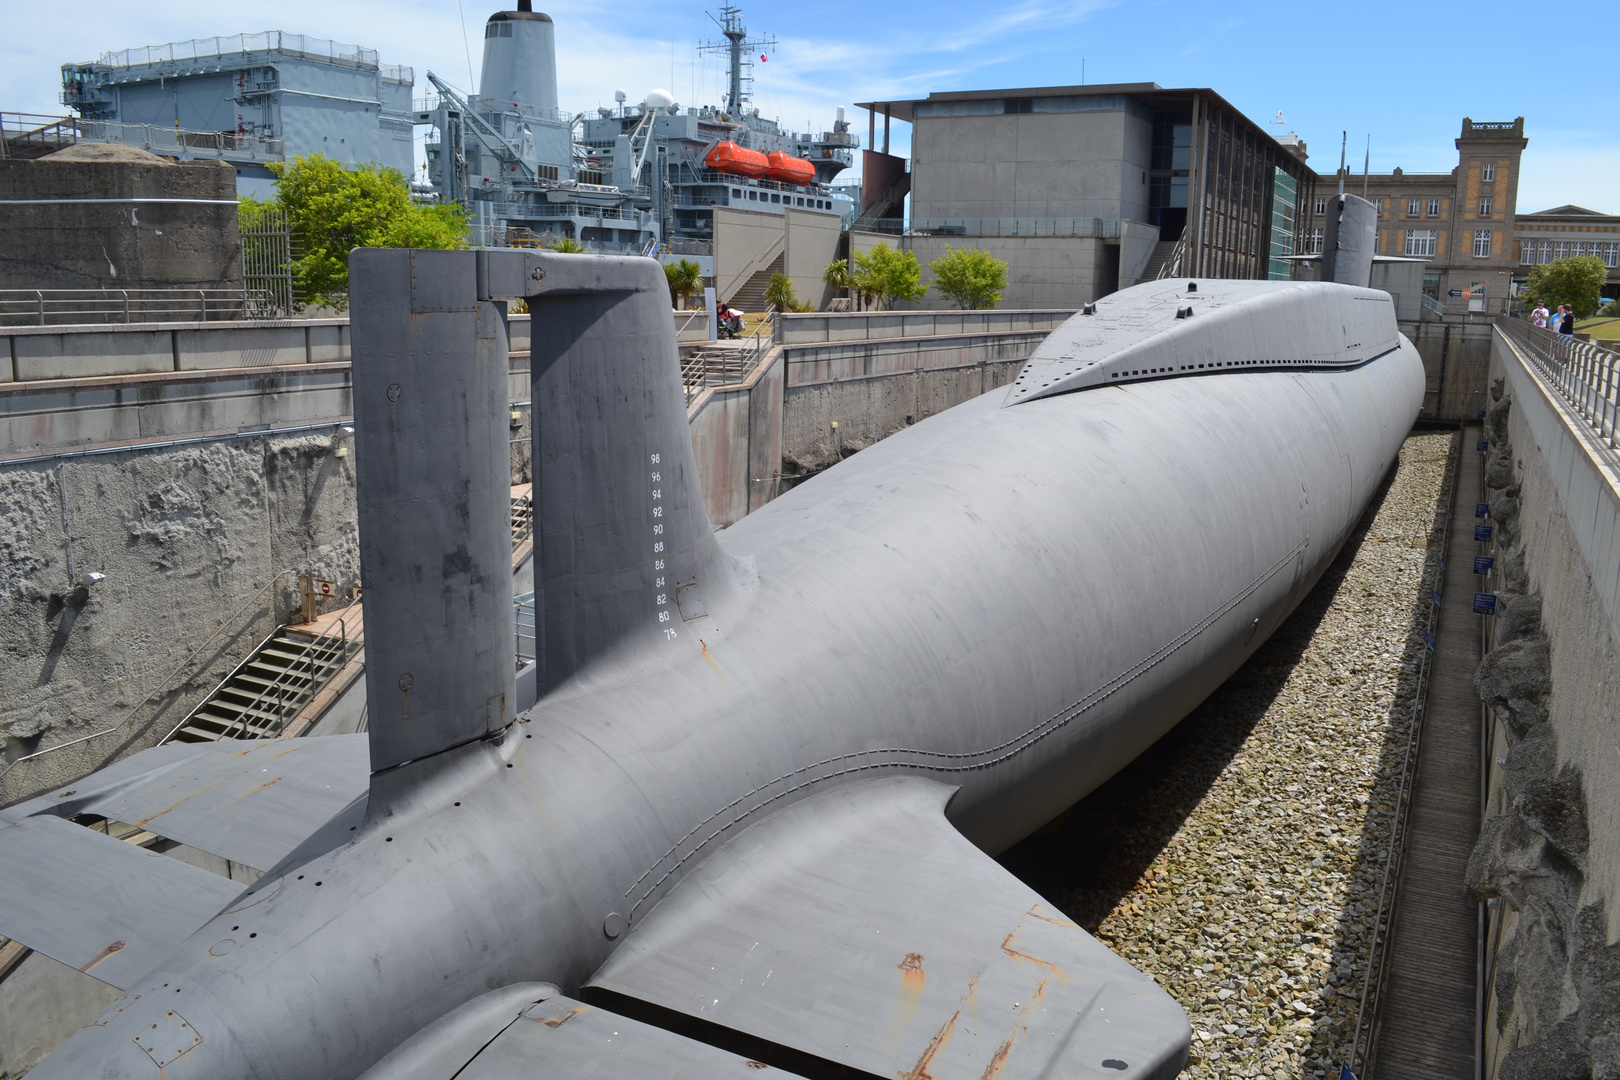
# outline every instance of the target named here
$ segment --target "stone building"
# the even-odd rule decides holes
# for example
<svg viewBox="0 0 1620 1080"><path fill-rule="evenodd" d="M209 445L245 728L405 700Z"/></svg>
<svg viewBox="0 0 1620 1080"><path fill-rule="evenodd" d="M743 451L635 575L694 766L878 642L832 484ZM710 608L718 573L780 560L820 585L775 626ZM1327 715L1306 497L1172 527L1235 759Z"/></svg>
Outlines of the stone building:
<svg viewBox="0 0 1620 1080"><path fill-rule="evenodd" d="M1475 122L1465 117L1457 143L1459 165L1447 173L1408 173L1398 167L1388 174L1345 175L1346 191L1367 196L1379 209L1377 252L1381 254L1428 258L1423 289L1431 308L1449 313L1501 313L1520 264L1515 240L1517 191L1521 156L1526 144L1523 116L1509 122ZM1337 186L1338 176L1325 176L1317 186L1307 236L1307 251L1319 251L1327 197Z"/></svg>
<svg viewBox="0 0 1620 1080"><path fill-rule="evenodd" d="M1565 205L1548 210L1518 215L1514 232L1519 264L1514 280L1526 279L1536 265L1571 256L1597 256L1608 269L1607 282L1603 289L1604 298L1620 297L1620 215L1609 215L1577 206Z"/></svg>

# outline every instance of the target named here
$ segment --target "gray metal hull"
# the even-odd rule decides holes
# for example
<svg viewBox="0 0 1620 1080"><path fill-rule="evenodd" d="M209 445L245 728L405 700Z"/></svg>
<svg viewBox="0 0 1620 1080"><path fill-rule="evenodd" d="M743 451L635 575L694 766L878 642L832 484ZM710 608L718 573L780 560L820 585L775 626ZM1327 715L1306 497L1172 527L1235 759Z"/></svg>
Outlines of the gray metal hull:
<svg viewBox="0 0 1620 1080"><path fill-rule="evenodd" d="M1096 787L1171 728L1251 654L1309 590L1337 552L1394 458L1420 402L1424 378L1416 352L1403 338L1396 350L1353 369L1176 378L1051 397L1004 408L1000 390L901 432L760 510L720 536L755 584L726 626L685 613L703 646L655 671L626 679L609 657L554 689L499 746L481 742L438 755L391 793L387 773L373 780L391 811L356 828L353 842L267 880L189 939L136 993L171 1003L206 1042L166 1065L163 1076L350 1077L457 1004L507 984L543 979L575 993L616 947L602 931L604 913L622 913L631 928L690 870L765 813L854 778L909 773L960 787L947 814L984 851L1002 850ZM146 1027L145 1004L78 1035L38 1068L38 1077L150 1077L154 1059L132 1040Z"/></svg>

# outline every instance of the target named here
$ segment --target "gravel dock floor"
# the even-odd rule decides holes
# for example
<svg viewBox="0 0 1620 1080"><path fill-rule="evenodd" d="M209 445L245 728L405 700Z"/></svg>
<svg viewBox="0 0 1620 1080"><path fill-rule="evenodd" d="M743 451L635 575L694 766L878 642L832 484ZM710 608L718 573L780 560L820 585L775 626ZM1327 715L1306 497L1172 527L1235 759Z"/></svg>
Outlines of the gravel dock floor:
<svg viewBox="0 0 1620 1080"><path fill-rule="evenodd" d="M1418 431L1405 440L1397 465L1341 553L1313 592L1251 660L1161 742L1086 800L1001 857L1005 866L1165 988L1187 1010L1195 1031L1186 1077L1335 1077L1352 1038L1424 641L1420 622L1434 579L1445 510L1445 475L1455 433Z"/></svg>

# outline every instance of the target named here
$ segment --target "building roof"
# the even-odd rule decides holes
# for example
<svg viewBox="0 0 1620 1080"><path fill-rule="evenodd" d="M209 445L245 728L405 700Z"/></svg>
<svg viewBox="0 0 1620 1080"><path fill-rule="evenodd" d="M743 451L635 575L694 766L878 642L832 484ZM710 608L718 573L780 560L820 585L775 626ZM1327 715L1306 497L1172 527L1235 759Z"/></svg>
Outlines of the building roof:
<svg viewBox="0 0 1620 1080"><path fill-rule="evenodd" d="M1528 217L1608 217L1615 216L1571 204L1561 206L1546 210L1529 213L1522 212L1517 215L1521 218Z"/></svg>
<svg viewBox="0 0 1620 1080"><path fill-rule="evenodd" d="M856 107L914 124L915 106L924 103L989 100L1016 98L1048 98L1125 95L1138 99L1144 104L1168 109L1189 105L1194 98L1204 97L1231 115L1239 118L1276 147L1291 160L1303 163L1304 144L1296 139L1286 144L1209 88L1165 88L1154 82L1121 83L934 92L925 98L854 103Z"/></svg>

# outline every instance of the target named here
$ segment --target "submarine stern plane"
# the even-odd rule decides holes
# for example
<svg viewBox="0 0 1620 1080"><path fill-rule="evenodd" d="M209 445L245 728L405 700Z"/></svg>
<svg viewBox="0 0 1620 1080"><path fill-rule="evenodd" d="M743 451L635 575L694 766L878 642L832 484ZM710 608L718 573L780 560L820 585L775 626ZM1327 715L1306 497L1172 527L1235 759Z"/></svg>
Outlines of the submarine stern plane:
<svg viewBox="0 0 1620 1080"><path fill-rule="evenodd" d="M897 433L715 534L702 507L663 275L655 260L519 251L354 251L354 393L369 730L344 737L155 747L0 815L0 932L126 991L36 1068L36 1078L387 1080L793 1075L921 1080L1176 1076L1188 1057L1190 1024L1172 999L991 858L1088 793L1173 727L1259 647L1320 578L1376 491L1419 409L1424 373L1389 301L1348 258L1321 283L1168 279L1103 297L1050 334L1013 382ZM536 660L519 675L513 653L507 493L507 301L523 297L533 313ZM248 888L74 824L82 814L118 819L264 871Z"/></svg>

